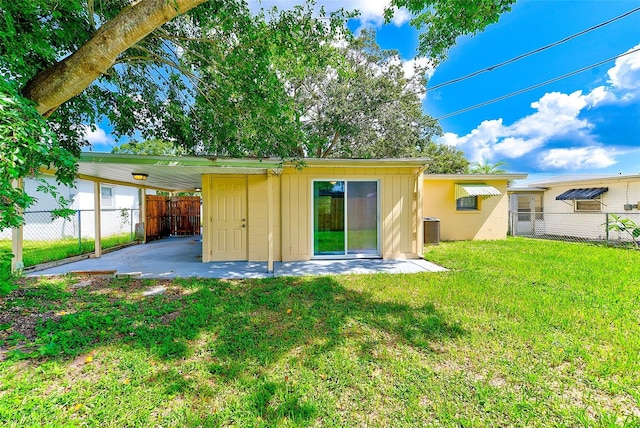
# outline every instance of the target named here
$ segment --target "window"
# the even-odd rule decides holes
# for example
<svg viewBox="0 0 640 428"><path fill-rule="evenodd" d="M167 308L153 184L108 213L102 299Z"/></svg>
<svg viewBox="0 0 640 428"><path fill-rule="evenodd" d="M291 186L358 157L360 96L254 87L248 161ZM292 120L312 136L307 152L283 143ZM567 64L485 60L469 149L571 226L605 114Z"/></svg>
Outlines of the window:
<svg viewBox="0 0 640 428"><path fill-rule="evenodd" d="M110 186L101 186L101 207L104 208L113 208L114 206L114 188Z"/></svg>
<svg viewBox="0 0 640 428"><path fill-rule="evenodd" d="M470 211L479 209L478 196L465 196L457 199L456 202L456 209L460 211Z"/></svg>
<svg viewBox="0 0 640 428"><path fill-rule="evenodd" d="M601 212L601 199L599 196L598 198L586 200L575 200L575 205L573 210L577 212L580 211Z"/></svg>

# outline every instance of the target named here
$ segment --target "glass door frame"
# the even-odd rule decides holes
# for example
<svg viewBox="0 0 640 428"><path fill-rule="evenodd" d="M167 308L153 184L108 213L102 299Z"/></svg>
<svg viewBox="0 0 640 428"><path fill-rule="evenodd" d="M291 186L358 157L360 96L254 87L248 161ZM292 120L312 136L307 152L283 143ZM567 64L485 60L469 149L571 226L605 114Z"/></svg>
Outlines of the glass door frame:
<svg viewBox="0 0 640 428"><path fill-rule="evenodd" d="M374 259L381 258L381 211L382 199L380 194L381 184L381 179L361 178L316 178L311 180L310 187L310 203L311 207L310 212L311 216L310 229L310 254L312 259L355 259L370 258ZM344 201L344 254L325 254L315 255L315 224L316 220L315 211L315 195L314 188L317 182L345 182ZM348 254L348 215L348 182L367 182L376 183L376 254L359 253L353 254Z"/></svg>

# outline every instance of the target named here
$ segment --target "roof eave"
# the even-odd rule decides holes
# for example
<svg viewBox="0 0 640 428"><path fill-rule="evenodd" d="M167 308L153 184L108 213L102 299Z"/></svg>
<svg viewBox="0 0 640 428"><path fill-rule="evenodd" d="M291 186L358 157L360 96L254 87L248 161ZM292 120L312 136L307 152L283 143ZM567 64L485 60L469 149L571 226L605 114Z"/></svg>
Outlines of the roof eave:
<svg viewBox="0 0 640 428"><path fill-rule="evenodd" d="M529 175L525 173L494 174L436 174L424 173L424 180L446 180L485 181L490 180L494 181L499 180L511 180L526 179Z"/></svg>

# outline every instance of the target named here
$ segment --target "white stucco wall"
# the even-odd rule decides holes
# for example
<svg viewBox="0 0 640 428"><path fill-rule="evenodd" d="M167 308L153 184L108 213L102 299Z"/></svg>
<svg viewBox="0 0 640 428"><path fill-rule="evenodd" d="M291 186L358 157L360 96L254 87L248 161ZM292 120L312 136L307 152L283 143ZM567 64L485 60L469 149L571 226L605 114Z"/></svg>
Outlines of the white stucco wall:
<svg viewBox="0 0 640 428"><path fill-rule="evenodd" d="M563 183L546 183L542 186L547 188L543 196L544 217L543 221L535 221L535 235L549 235L563 237L571 237L592 240L627 240L631 238L627 235L613 231L606 232L607 213L613 213L631 219L640 225L640 211L637 207L630 210L624 208L625 204L638 204L640 200L640 177L622 177L597 180L574 181ZM557 196L572 189L606 187L608 191L603 193L601 211L597 212L590 212L574 211L575 201L556 201ZM513 213L517 208L513 195L510 208ZM521 232L519 224L517 231Z"/></svg>

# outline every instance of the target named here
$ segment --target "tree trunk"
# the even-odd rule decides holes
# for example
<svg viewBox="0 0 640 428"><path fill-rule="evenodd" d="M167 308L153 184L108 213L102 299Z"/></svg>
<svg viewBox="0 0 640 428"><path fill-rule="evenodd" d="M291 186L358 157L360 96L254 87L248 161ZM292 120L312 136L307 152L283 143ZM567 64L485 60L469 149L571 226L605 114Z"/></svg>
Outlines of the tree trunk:
<svg viewBox="0 0 640 428"><path fill-rule="evenodd" d="M69 56L36 75L24 88L23 95L37 103L37 109L43 116L48 116L65 102L82 92L96 79L114 65L119 55L157 28L178 15L184 13L208 0L142 0L133 5L125 8L115 17L99 28L90 40Z"/></svg>

